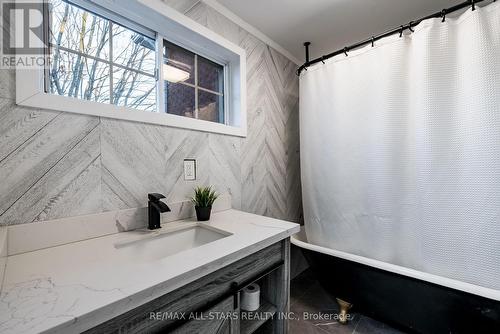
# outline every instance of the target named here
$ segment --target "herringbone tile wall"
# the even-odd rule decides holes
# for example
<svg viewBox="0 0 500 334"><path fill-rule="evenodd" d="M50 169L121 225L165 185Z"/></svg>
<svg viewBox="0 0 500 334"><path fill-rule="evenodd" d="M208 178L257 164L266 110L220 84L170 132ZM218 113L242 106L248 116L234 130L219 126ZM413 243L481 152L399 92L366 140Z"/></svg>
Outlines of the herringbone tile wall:
<svg viewBox="0 0 500 334"><path fill-rule="evenodd" d="M247 52L248 137L241 138L119 120L19 107L15 105L15 76L13 71L0 70L0 225L19 224L120 209L146 206L147 192L155 191L168 195L169 201L184 200L197 184L213 184L220 193L231 193L234 208L278 218L299 221L301 216L301 200L299 158L298 106L298 80L294 73L296 65L261 41L202 2L169 0L170 4L198 22L244 48ZM198 181L184 182L182 160L190 157L198 159Z"/></svg>

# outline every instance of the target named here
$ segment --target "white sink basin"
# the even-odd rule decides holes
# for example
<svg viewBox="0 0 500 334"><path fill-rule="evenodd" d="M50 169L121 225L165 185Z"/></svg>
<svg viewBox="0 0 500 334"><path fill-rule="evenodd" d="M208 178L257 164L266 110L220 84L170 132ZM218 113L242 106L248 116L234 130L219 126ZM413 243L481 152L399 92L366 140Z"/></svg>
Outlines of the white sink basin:
<svg viewBox="0 0 500 334"><path fill-rule="evenodd" d="M131 232L135 234L139 233L139 236L114 244L120 256L130 259L135 259L143 261L150 261L160 259L177 253L204 245L229 236L231 233L201 224L194 224L180 227L152 232L151 231Z"/></svg>

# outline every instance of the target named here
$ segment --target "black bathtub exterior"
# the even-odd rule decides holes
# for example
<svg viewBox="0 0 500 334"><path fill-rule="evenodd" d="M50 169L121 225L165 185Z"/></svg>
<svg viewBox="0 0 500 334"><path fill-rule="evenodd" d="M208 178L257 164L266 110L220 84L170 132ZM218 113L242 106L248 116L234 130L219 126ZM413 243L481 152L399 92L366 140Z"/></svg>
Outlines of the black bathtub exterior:
<svg viewBox="0 0 500 334"><path fill-rule="evenodd" d="M500 302L431 283L368 266L310 250L302 249L311 267L316 273L318 279L325 289L334 296L354 304L353 311L362 313L407 331L426 334L457 333L477 334L482 333L500 333Z"/></svg>

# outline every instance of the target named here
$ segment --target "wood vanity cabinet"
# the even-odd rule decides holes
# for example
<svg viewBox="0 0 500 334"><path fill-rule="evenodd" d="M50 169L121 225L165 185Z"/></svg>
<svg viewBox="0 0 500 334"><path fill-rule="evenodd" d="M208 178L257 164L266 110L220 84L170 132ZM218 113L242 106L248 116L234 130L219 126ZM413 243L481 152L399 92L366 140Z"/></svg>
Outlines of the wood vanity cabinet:
<svg viewBox="0 0 500 334"><path fill-rule="evenodd" d="M222 317L210 319L210 314L223 314L228 315L239 310L234 306L234 296L225 299L207 311L203 312L199 315L200 319L194 319L187 322L172 330L171 332L175 334L193 333L202 334L228 334L239 333L238 328L239 323L236 318L234 320L230 317Z"/></svg>
<svg viewBox="0 0 500 334"><path fill-rule="evenodd" d="M196 280L176 290L166 294L90 329L85 333L175 333L226 334L250 334L255 332L264 333L287 333L288 327L287 320L283 315L288 312L289 304L289 278L290 242L287 238ZM261 308L257 311L268 312L273 316L268 319L247 320L243 318L239 306L239 292L247 285L256 281L261 286Z"/></svg>

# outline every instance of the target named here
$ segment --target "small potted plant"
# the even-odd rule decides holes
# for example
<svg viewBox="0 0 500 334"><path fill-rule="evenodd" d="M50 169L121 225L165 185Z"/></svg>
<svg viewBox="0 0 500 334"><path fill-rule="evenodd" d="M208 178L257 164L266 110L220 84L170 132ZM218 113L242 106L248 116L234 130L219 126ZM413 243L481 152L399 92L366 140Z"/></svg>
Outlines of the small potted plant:
<svg viewBox="0 0 500 334"><path fill-rule="evenodd" d="M213 190L211 186L207 187L198 187L194 189L195 193L191 200L195 206L196 214L198 221L208 221L210 218L212 206L215 201L219 195Z"/></svg>

